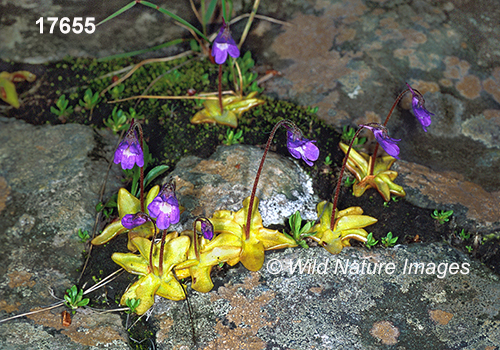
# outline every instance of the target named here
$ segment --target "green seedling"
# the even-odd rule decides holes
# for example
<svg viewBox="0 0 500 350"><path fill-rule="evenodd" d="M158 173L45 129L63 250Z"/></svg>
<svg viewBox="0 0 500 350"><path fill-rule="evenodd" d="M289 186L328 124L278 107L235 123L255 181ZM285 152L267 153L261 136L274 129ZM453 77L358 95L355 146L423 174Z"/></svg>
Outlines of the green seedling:
<svg viewBox="0 0 500 350"><path fill-rule="evenodd" d="M80 239L81 243L86 243L90 236L87 230L78 229L78 235Z"/></svg>
<svg viewBox="0 0 500 350"><path fill-rule="evenodd" d="M381 241L384 246L388 248L394 246L396 243L398 239L398 237L395 237L393 238L392 232L388 232L386 236L381 238Z"/></svg>
<svg viewBox="0 0 500 350"><path fill-rule="evenodd" d="M112 116L107 119L103 120L104 124L109 128L116 134L120 131L128 129L129 125L127 122L128 122L128 115L122 110L117 107L115 107L112 112Z"/></svg>
<svg viewBox="0 0 500 350"><path fill-rule="evenodd" d="M460 233L459 232L459 236L463 241L468 240L471 236L471 234L469 233L465 233L465 229L462 229Z"/></svg>
<svg viewBox="0 0 500 350"><path fill-rule="evenodd" d="M66 100L66 97L63 93L56 102L56 105L57 109L53 106L50 107L51 112L58 116L59 119L65 119L65 118L70 116L73 112L73 107L71 106L68 107L69 103L69 100Z"/></svg>
<svg viewBox="0 0 500 350"><path fill-rule="evenodd" d="M85 91L83 99L79 101L79 105L88 110L92 111L100 101L101 99L98 92L94 93L91 92L93 91L89 88Z"/></svg>
<svg viewBox="0 0 500 350"><path fill-rule="evenodd" d="M315 232L309 232L314 224L314 222L308 222L302 227L302 219L299 211L296 211L289 219L290 228L291 228L292 237L296 242L298 244L305 249L309 248L305 240L305 238L309 237L317 233Z"/></svg>
<svg viewBox="0 0 500 350"><path fill-rule="evenodd" d="M244 95L254 91L260 93L264 90L258 86L256 80L258 76L257 73L250 71L255 65L255 61L252 59L250 51L247 51L243 56L236 59L241 71L242 77L241 85L242 85ZM232 82L235 86L240 86L235 82L239 79L239 75L237 71L234 66L230 66L230 70L225 71L222 76L222 84L228 84Z"/></svg>
<svg viewBox="0 0 500 350"><path fill-rule="evenodd" d="M347 175L345 182L344 181L344 186L349 187L353 185L356 181L356 178L352 178L352 179L348 176Z"/></svg>
<svg viewBox="0 0 500 350"><path fill-rule="evenodd" d="M391 198L393 202L397 202L401 199L399 197L393 196Z"/></svg>
<svg viewBox="0 0 500 350"><path fill-rule="evenodd" d="M74 314L76 309L80 307L86 306L89 302L90 300L87 298L83 299L83 290L78 290L78 289L75 284L71 288L66 290L66 294L64 296L65 302L64 302L66 306L70 307L72 309L72 313Z"/></svg>
<svg viewBox="0 0 500 350"><path fill-rule="evenodd" d="M343 131L341 137L342 142L349 144L354 137L356 133L356 129L347 126L343 126ZM353 143L352 146L353 148L357 148L365 143L367 139L366 137L361 137L363 138L356 138Z"/></svg>
<svg viewBox="0 0 500 350"><path fill-rule="evenodd" d="M243 142L243 136L242 138L243 131L241 128L236 134L232 129L228 129L226 133L226 137L223 142L225 145L230 146L230 145L239 144Z"/></svg>
<svg viewBox="0 0 500 350"><path fill-rule="evenodd" d="M137 113L134 108L130 107L128 112L126 112L127 120L129 121L133 119L136 120L140 120L144 119L144 116Z"/></svg>
<svg viewBox="0 0 500 350"><path fill-rule="evenodd" d="M307 112L312 114L316 114L318 112L319 108L320 107L315 106L317 107L308 106L306 109Z"/></svg>
<svg viewBox="0 0 500 350"><path fill-rule="evenodd" d="M113 196L104 204L100 202L96 205L95 210L96 208L96 212L101 212L102 210L104 217L109 218L112 214L117 205L116 198L117 200L117 196L116 194Z"/></svg>
<svg viewBox="0 0 500 350"><path fill-rule="evenodd" d="M132 299L127 299L125 303L128 308L130 309L124 312L128 314L135 313L136 309L140 304L141 299L130 298Z"/></svg>
<svg viewBox="0 0 500 350"><path fill-rule="evenodd" d="M365 242L365 246L369 248L367 249L371 249L371 247L375 246L378 242L378 240L376 240L373 238L373 234L370 232L367 236L367 241Z"/></svg>
<svg viewBox="0 0 500 350"><path fill-rule="evenodd" d="M390 204L390 202L384 202L383 205L385 208L388 208Z"/></svg>
<svg viewBox="0 0 500 350"><path fill-rule="evenodd" d="M109 91L111 95L112 98L115 99L115 100L120 98L125 88L125 85L121 84L114 87Z"/></svg>
<svg viewBox="0 0 500 350"><path fill-rule="evenodd" d="M444 223L449 221L449 217L453 214L453 210L445 211L441 210L439 213L437 209L431 214L431 217L437 220L440 224L444 224Z"/></svg>
<svg viewBox="0 0 500 350"><path fill-rule="evenodd" d="M473 247L471 246L466 246L466 248L470 254L473 250Z"/></svg>
<svg viewBox="0 0 500 350"><path fill-rule="evenodd" d="M324 164L328 166L332 164L332 160L330 156L329 154L328 157L327 155L324 161Z"/></svg>

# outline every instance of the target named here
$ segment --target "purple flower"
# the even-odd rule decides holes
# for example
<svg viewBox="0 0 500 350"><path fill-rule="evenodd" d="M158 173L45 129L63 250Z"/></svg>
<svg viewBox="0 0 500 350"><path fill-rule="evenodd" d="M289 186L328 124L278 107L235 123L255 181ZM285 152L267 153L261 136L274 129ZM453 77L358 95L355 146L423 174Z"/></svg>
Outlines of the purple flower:
<svg viewBox="0 0 500 350"><path fill-rule="evenodd" d="M156 218L156 226L160 229L167 229L171 224L175 224L179 222L180 218L180 213L179 204L177 199L175 195L175 186L169 183L164 186L160 192L147 207L150 215L152 218Z"/></svg>
<svg viewBox="0 0 500 350"><path fill-rule="evenodd" d="M126 135L123 141L119 145L115 153L114 158L114 164L121 164L122 169L132 169L136 163L140 167L144 167L144 157L143 152L136 135L135 131L129 130Z"/></svg>
<svg viewBox="0 0 500 350"><path fill-rule="evenodd" d="M412 94L412 107L415 115L421 124L425 132L427 132L426 128L430 125L432 121L430 116L435 115L426 110L424 104L425 102L423 97L418 90L413 90L407 82L406 84Z"/></svg>
<svg viewBox="0 0 500 350"><path fill-rule="evenodd" d="M399 160L398 154L399 155L400 150L397 144L402 139L394 139L389 137L388 130L383 126L379 124L375 123L370 123L370 125L358 125L361 127L367 128L371 130L375 137L378 142L389 155Z"/></svg>
<svg viewBox="0 0 500 350"><path fill-rule="evenodd" d="M214 235L214 229L212 223L208 220L204 220L202 221L201 222L201 231L204 238L211 241Z"/></svg>
<svg viewBox="0 0 500 350"><path fill-rule="evenodd" d="M212 55L215 59L215 62L220 65L225 63L228 54L234 58L238 58L240 56L240 52L234 40L231 36L229 28L224 21L216 38L213 43L212 51Z"/></svg>
<svg viewBox="0 0 500 350"><path fill-rule="evenodd" d="M287 147L290 153L294 158L298 159L302 158L309 166L313 166L313 162L317 160L319 156L319 151L318 147L314 144L315 140L310 140L303 138L300 133L295 133L291 130L287 130Z"/></svg>
<svg viewBox="0 0 500 350"><path fill-rule="evenodd" d="M151 221L150 217L145 213L141 212L139 212L135 214L127 214L122 218L121 222L124 227L128 229L132 229L134 228L142 225L148 221Z"/></svg>

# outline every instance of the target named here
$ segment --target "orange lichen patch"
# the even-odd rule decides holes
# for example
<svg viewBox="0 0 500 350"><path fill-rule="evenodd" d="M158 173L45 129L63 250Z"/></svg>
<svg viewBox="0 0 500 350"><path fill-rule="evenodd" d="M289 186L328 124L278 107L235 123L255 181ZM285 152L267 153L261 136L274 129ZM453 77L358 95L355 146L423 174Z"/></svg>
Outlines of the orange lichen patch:
<svg viewBox="0 0 500 350"><path fill-rule="evenodd" d="M319 294L325 289L322 287L312 287L308 290L311 291L312 293Z"/></svg>
<svg viewBox="0 0 500 350"><path fill-rule="evenodd" d="M158 343L163 343L168 337L169 332L174 323L173 319L169 317L164 315L160 315L157 319L158 319L159 330L156 334L157 339L156 339Z"/></svg>
<svg viewBox="0 0 500 350"><path fill-rule="evenodd" d="M496 120L497 124L500 120L500 110L484 110L482 114L484 115L486 119L490 120L491 119Z"/></svg>
<svg viewBox="0 0 500 350"><path fill-rule="evenodd" d="M391 29L395 29L399 27L399 25L392 16L387 18L384 18L380 20L380 26L386 28Z"/></svg>
<svg viewBox="0 0 500 350"><path fill-rule="evenodd" d="M10 193L10 188L9 188L5 179L6 178L4 178L0 176L0 213L5 208L7 199Z"/></svg>
<svg viewBox="0 0 500 350"><path fill-rule="evenodd" d="M470 66L466 61L461 61L458 57L452 56L448 56L443 59L446 67L443 74L445 78L452 79L459 79L467 74Z"/></svg>
<svg viewBox="0 0 500 350"><path fill-rule="evenodd" d="M32 274L24 271L15 271L8 274L9 282L9 287L11 288L22 287L26 287L30 288L34 286L36 282L31 280Z"/></svg>
<svg viewBox="0 0 500 350"><path fill-rule="evenodd" d="M438 84L434 82L423 81L421 80L415 80L417 81L413 81L409 84L413 87L411 88L417 89L424 96L427 92L432 93L439 92L440 88ZM412 105L411 106L412 97L411 93L407 93L403 98L401 102L401 104L402 108L406 109L410 109Z"/></svg>
<svg viewBox="0 0 500 350"><path fill-rule="evenodd" d="M442 310L436 309L438 310L429 310L429 314L431 319L435 322L441 325L447 325L452 318L454 314L446 312Z"/></svg>
<svg viewBox="0 0 500 350"><path fill-rule="evenodd" d="M0 310L4 311L8 313L14 312L19 310L19 306L22 304L20 302L16 302L13 304L8 304L7 301L3 300L0 300Z"/></svg>
<svg viewBox="0 0 500 350"><path fill-rule="evenodd" d="M354 119L353 122L358 125L360 124L375 123L382 123L383 121L380 115L379 115L373 111L365 111L365 115ZM369 134L373 135L373 133L366 131L367 136Z"/></svg>
<svg viewBox="0 0 500 350"><path fill-rule="evenodd" d="M415 51L414 49L395 49L393 53L394 57L401 59L408 57L411 55L412 55L416 52Z"/></svg>
<svg viewBox="0 0 500 350"><path fill-rule="evenodd" d="M354 39L356 35L356 30L351 28L344 28L335 38L335 42L337 45L341 45L343 43Z"/></svg>
<svg viewBox="0 0 500 350"><path fill-rule="evenodd" d="M322 101L325 107L318 110L318 115L323 119L334 124L339 120L337 116L332 117L328 111L337 109L332 96L339 79L353 73L354 69L348 67L349 63L354 59L363 57L364 53L361 49L355 52L350 50L340 52L324 45L325 42L335 42L340 43L354 38L356 33L351 23L360 22L360 16L369 10L362 0L344 1L333 4L329 1L319 0L315 3L315 8L324 12L322 18L336 18L338 25L333 25L328 21L318 20L316 15L299 14L291 21L292 27L287 27L283 33L276 37L272 45L272 50L284 60L288 60L292 63L281 72L292 83L294 92L299 93L312 93L316 95L322 95ZM308 28L297 36L297 28Z"/></svg>
<svg viewBox="0 0 500 350"><path fill-rule="evenodd" d="M496 67L493 71L492 76L484 81L483 82L483 86L486 92L488 92L499 104L500 102L500 67Z"/></svg>
<svg viewBox="0 0 500 350"><path fill-rule="evenodd" d="M326 42L333 42L335 37L343 35L341 28L332 28L328 21L318 21L314 15L308 15L300 14L292 20L293 27L288 28L281 34L277 37L272 46L273 50L283 59L291 59L294 63L290 66L282 71L285 76L294 83L294 86L302 92L309 92L316 88L315 93L322 93L335 87L335 81L341 77L350 73L351 69L347 68L347 64L357 55L351 52L347 52L342 55L335 50L330 51L323 43ZM295 28L307 28L309 29L302 35L298 36ZM334 16L331 18L336 18L339 16ZM345 26L340 27L345 30ZM322 87L318 91L318 86Z"/></svg>
<svg viewBox="0 0 500 350"><path fill-rule="evenodd" d="M400 333L399 329L392 324L391 322L387 321L381 321L375 323L370 331L370 334L377 339L381 340L382 344L387 345L393 345L397 344L397 339Z"/></svg>
<svg viewBox="0 0 500 350"><path fill-rule="evenodd" d="M450 80L460 79L455 85L455 88L459 91L462 96L468 99L474 99L480 96L482 89L480 79L473 75L468 73L471 66L467 61L461 60L454 56L448 56L443 61L445 64L446 68L443 75L447 80L442 80L442 86L450 86Z"/></svg>
<svg viewBox="0 0 500 350"><path fill-rule="evenodd" d="M404 29L400 31L405 40L404 44L403 45L407 47L414 47L424 43L427 41L427 36L423 33L413 29Z"/></svg>
<svg viewBox="0 0 500 350"><path fill-rule="evenodd" d="M426 22L425 21L423 17L416 15L418 16L415 16L411 17L411 19L414 23L419 25L427 29L431 28L430 27L430 25Z"/></svg>
<svg viewBox="0 0 500 350"><path fill-rule="evenodd" d="M72 321L70 326L64 327L62 323L61 316L59 312L55 314L49 311L26 316L36 323L44 326L53 328L57 330L62 330L61 333L69 337L73 342L81 344L85 346L96 346L100 344L109 344L115 341L120 341L127 344L125 336L118 331L121 327L121 321L119 316L110 314L104 315L97 315L94 313L87 314L79 313L72 315Z"/></svg>
<svg viewBox="0 0 500 350"><path fill-rule="evenodd" d="M482 89L480 79L473 75L467 75L460 80L455 86L458 91L459 91L461 95L469 99L473 99L478 98Z"/></svg>
<svg viewBox="0 0 500 350"><path fill-rule="evenodd" d="M395 58L402 59L408 58L410 67L418 69L425 71L429 71L438 67L438 63L440 62L440 57L436 54L425 54L419 51L413 49L405 48L394 50L393 54Z"/></svg>
<svg viewBox="0 0 500 350"><path fill-rule="evenodd" d="M453 84L451 80L447 79L440 79L439 82L442 86L447 87L451 87Z"/></svg>
<svg viewBox="0 0 500 350"><path fill-rule="evenodd" d="M470 65L467 61L461 60L460 61L458 64L458 65L460 72L461 76L465 76L469 70L470 69Z"/></svg>
<svg viewBox="0 0 500 350"><path fill-rule="evenodd" d="M211 298L212 302L222 299L229 301L232 308L226 316L229 325L225 327L221 319L214 328L219 335L219 337L210 343L205 349L215 349L219 350L228 349L263 349L267 345L256 334L264 326L272 327L274 323L265 320L268 315L262 311L262 307L268 304L274 297L274 292L266 291L257 296L250 298L241 293L240 289L255 290L259 283L259 278L260 274L251 272L251 276L246 279L244 283L231 286L220 287L217 294L214 294Z"/></svg>
<svg viewBox="0 0 500 350"><path fill-rule="evenodd" d="M427 196L432 201L443 204L459 204L468 208L467 214L467 218L483 222L490 223L496 222L500 216L500 198L493 193L486 192L481 186L465 180L459 174L452 172L436 172L424 166L413 163L398 162L398 171L404 182L403 186L405 186L417 189L423 196Z"/></svg>

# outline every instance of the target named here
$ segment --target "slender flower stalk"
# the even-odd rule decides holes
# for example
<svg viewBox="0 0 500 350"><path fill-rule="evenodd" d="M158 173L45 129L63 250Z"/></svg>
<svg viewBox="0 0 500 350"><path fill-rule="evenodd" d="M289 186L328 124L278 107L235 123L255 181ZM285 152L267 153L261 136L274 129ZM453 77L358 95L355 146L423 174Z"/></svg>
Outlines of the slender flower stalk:
<svg viewBox="0 0 500 350"><path fill-rule="evenodd" d="M163 187L159 193L147 207L151 217L156 219L155 234L156 232L156 226L163 231L161 241L159 261L159 276L162 276L163 272L163 252L165 243L166 231L170 225L178 223L180 219L180 213L179 204L175 194L175 183L169 182L163 186ZM152 255L152 249L151 247L150 262ZM153 236L152 247L154 244L154 238Z"/></svg>
<svg viewBox="0 0 500 350"><path fill-rule="evenodd" d="M349 156L354 141L358 136L362 129L366 128L371 130L374 134L377 141L377 146L380 144L388 154L397 159L399 154L399 148L396 143L402 140L398 139L394 139L389 137L387 129L385 126L375 123L370 123L366 125L359 125L360 127L355 134L350 143L347 151L345 155L339 176L335 192L331 217L330 226L331 230L333 230L335 223L335 215L339 197L340 191L340 186ZM371 162L374 164L376 152L372 157Z"/></svg>
<svg viewBox="0 0 500 350"><path fill-rule="evenodd" d="M149 215L143 212L138 212L135 214L127 214L122 218L121 222L124 227L131 230L148 222L152 222L154 229L150 251L149 260L149 265L152 272L153 270L153 263L152 261L154 244L156 233L156 225Z"/></svg>
<svg viewBox="0 0 500 350"><path fill-rule="evenodd" d="M263 156L259 165L250 198L245 229L245 239L248 240L250 231L251 222L251 218L253 210L253 206L258 183L265 159L269 150L272 140L278 128L283 125L287 128L288 134L287 143L287 147L292 156L296 158L302 158L307 164L311 166L314 164L311 162L317 160L319 156L319 150L313 143L316 141L303 138L301 130L293 123L290 121L285 119L278 122L273 128L267 141Z"/></svg>
<svg viewBox="0 0 500 350"><path fill-rule="evenodd" d="M228 55L234 58L238 58L240 55L240 51L234 40L231 36L231 34L228 26L223 17L223 23L216 38L213 43L212 51L212 55L219 66L218 87L219 99L219 103L222 115L223 111L222 94L222 65L226 62Z"/></svg>
<svg viewBox="0 0 500 350"><path fill-rule="evenodd" d="M349 147L344 158L343 162L338 179L337 183L334 197L331 217L330 224L330 228L333 232L333 230L335 223L335 217L338 200L340 192L340 186L346 166L349 154L352 148L355 139L356 139L363 128L364 127L360 127L356 132L349 145ZM326 205L325 204L323 211L324 209L325 211ZM318 217L320 217L324 214L322 214Z"/></svg>
<svg viewBox="0 0 500 350"><path fill-rule="evenodd" d="M412 108L415 115L422 126L424 131L427 132L426 128L430 125L432 121L430 116L434 115L426 110L424 105L425 101L422 95L418 90L414 89L407 83L406 84L408 88L399 94L393 104L383 124L385 128L395 108L399 102L407 92L412 92ZM373 158L370 164L369 175L373 175L375 160L378 150L379 144L377 143L374 150L372 157Z"/></svg>
<svg viewBox="0 0 500 350"><path fill-rule="evenodd" d="M212 223L207 219L203 217L199 217L194 221L193 226L193 244L196 257L198 260L200 259L198 247L198 240L197 223L200 222L201 228L201 234L205 239L210 240L214 237L214 229Z"/></svg>
<svg viewBox="0 0 500 350"><path fill-rule="evenodd" d="M160 278L163 274L163 262L164 248L167 231L165 228L163 231L162 229L162 235L160 248L159 257L159 266L158 271ZM154 243L155 242L152 242L152 246ZM151 256L153 254L150 254L150 258Z"/></svg>

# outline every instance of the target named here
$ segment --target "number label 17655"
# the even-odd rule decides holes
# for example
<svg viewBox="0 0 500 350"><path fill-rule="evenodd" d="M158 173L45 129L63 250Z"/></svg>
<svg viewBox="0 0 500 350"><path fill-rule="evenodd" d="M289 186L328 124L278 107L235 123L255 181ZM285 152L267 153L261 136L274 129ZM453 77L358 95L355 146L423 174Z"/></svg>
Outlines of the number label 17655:
<svg viewBox="0 0 500 350"><path fill-rule="evenodd" d="M67 17L60 18L60 21L58 17L47 17L47 22L52 22L50 27L49 34L53 34L57 24L59 21L59 29L62 34L67 34L72 31L76 34L81 34L84 30L87 34L91 34L95 31L96 27L94 23L95 19L94 17L77 17L73 18L73 21ZM40 17L36 22L40 27L40 34L43 34L44 30L43 26L44 22L44 18Z"/></svg>

